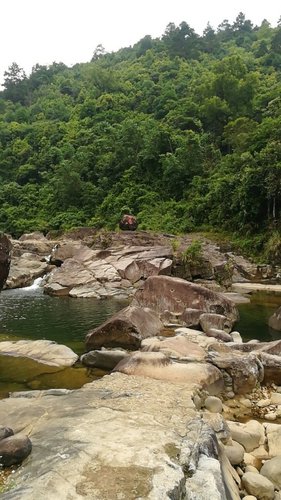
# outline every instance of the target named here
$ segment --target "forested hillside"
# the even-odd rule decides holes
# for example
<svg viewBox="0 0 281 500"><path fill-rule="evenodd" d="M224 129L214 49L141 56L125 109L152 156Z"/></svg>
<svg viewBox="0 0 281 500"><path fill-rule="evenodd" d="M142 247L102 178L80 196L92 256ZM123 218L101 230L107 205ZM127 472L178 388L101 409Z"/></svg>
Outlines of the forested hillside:
<svg viewBox="0 0 281 500"><path fill-rule="evenodd" d="M215 30L208 26L201 37L184 21L178 26L169 23L161 39L145 37L133 46L107 55L99 45L95 51L92 61L69 68L62 63L54 63L48 67L37 64L28 78L15 62L5 73L4 89L0 94L0 171L1 179L0 229L18 236L24 231L57 229L85 225L114 228L122 212L130 211L138 217L140 228L177 232L204 229L222 229L246 235L263 234L280 229L281 159L281 24L273 28L266 20L257 28L240 13L233 25L225 21Z"/></svg>

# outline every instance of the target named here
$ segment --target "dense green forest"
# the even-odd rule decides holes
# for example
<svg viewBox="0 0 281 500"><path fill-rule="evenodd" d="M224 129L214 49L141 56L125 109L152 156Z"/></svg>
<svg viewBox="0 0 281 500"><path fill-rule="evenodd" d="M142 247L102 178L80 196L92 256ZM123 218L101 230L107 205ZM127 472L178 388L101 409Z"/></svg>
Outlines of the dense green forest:
<svg viewBox="0 0 281 500"><path fill-rule="evenodd" d="M241 12L232 25L225 19L215 31L209 24L201 37L184 21L178 26L169 23L161 39L146 36L133 46L114 53L105 53L102 46L97 47L90 62L68 67L62 63L54 63L50 66L34 65L29 78L15 62L6 70L3 90L0 94L0 172L1 180L0 229L17 236L24 231L62 229L86 225L114 229L123 212L129 211L137 216L140 228L177 233L198 230L224 230L247 237L265 238L280 231L281 189L281 23L272 28L265 19L260 26L254 26Z"/></svg>

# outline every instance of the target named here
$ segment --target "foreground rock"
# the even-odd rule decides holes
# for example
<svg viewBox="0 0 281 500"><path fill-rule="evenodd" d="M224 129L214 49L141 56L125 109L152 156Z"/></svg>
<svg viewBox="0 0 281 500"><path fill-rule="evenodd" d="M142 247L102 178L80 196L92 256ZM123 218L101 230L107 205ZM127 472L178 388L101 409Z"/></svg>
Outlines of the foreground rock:
<svg viewBox="0 0 281 500"><path fill-rule="evenodd" d="M32 446L30 439L26 436L22 435L12 435L1 440L0 441L0 466L9 467L16 464L20 464L24 459L26 459L31 452Z"/></svg>
<svg viewBox="0 0 281 500"><path fill-rule="evenodd" d="M187 321L190 309L195 310L199 312L197 319L193 316L192 323L193 326L199 326L200 322L200 315L204 313L212 313L222 315L225 317L224 321L227 321L228 329L231 329L233 325L238 319L239 315L236 307L233 303L221 295L199 285L184 280L179 278L174 278L167 276L154 276L147 279L141 289L136 292L133 303L142 307L149 307L154 310L159 314L161 319L167 323L175 323L190 326Z"/></svg>
<svg viewBox="0 0 281 500"><path fill-rule="evenodd" d="M0 342L0 354L3 356L9 356L29 358L35 361L56 367L68 367L73 365L77 361L78 357L71 349L67 347L48 340L22 340L18 341L6 341Z"/></svg>
<svg viewBox="0 0 281 500"><path fill-rule="evenodd" d="M208 493L208 498L228 498L227 490L234 492L229 498L239 499L233 478L227 476L226 469L221 470L216 436L210 427L198 419L192 399L192 391L184 384L176 384L139 377L129 377L116 373L74 392L61 391L61 395L52 396L51 390L40 393L21 393L0 403L0 421L30 435L33 445L32 453L19 470L14 473L10 483L10 490L2 494L3 500L19 499L24 500L49 498L47 500L89 498L99 500L119 498L146 498L150 500L176 498L199 499L200 486L204 483L204 495ZM207 473L208 483L203 481Z"/></svg>
<svg viewBox="0 0 281 500"><path fill-rule="evenodd" d="M135 306L129 306L126 308L121 310L100 326L89 332L86 338L86 346L87 350L96 349L103 347L120 347L132 349L139 349L142 340L148 337L153 337L159 335L163 325L156 314L150 308L142 308Z"/></svg>

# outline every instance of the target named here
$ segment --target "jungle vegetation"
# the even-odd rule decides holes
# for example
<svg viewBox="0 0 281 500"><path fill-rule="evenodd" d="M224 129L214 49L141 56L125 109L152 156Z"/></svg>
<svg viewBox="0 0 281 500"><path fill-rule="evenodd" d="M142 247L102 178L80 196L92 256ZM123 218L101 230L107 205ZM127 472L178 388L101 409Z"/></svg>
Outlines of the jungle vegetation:
<svg viewBox="0 0 281 500"><path fill-rule="evenodd" d="M214 30L209 24L200 36L186 23L168 25L162 37L155 39L148 35L134 45L112 53L106 53L101 45L95 48L91 62L68 67L59 61L47 66L36 64L28 77L15 61L6 71L3 89L0 93L0 229L16 236L28 231L40 230L44 232L86 225L114 229L122 213L129 211L137 216L140 228L176 233L198 230L226 231L262 245L273 235L278 239L280 229L281 193L281 22L274 28L265 20L257 27L241 13L231 25L226 19Z"/></svg>

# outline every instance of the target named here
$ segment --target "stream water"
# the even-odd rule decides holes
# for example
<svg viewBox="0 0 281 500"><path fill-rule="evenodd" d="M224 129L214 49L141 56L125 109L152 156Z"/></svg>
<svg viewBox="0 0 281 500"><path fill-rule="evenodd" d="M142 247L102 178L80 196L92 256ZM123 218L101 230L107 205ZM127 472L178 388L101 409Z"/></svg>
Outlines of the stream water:
<svg viewBox="0 0 281 500"><path fill-rule="evenodd" d="M39 339L53 340L57 342L68 346L78 354L84 353L84 339L88 330L97 326L119 310L127 305L124 301L87 299L75 299L67 297L53 297L43 294L42 289L36 283L32 286L27 288L2 291L0 295L0 340ZM104 373L99 370L91 370L79 365L62 370L54 369L27 359L5 356L0 356L0 397L5 397L9 392L34 389L65 388L74 389L80 387L84 384L102 376ZM276 332L267 326L268 317L281 305L281 296L257 294L252 297L251 303L239 306L240 320L235 329L239 331L245 341L255 338L262 341L269 341L281 338L281 332Z"/></svg>
<svg viewBox="0 0 281 500"><path fill-rule="evenodd" d="M9 340L29 339L33 340L40 339L52 340L68 346L79 355L84 352L84 339L88 330L97 326L119 310L127 305L124 301L112 300L80 299L75 299L67 297L53 297L43 294L42 288L36 285L26 288L2 291L0 295L0 341ZM77 388L103 375L100 370L91 370L78 365L72 368L67 368L63 370L51 369L44 365L28 360L6 356L0 356L0 397L6 396L7 392L21 390L57 388Z"/></svg>

